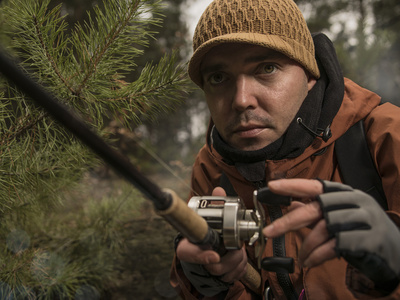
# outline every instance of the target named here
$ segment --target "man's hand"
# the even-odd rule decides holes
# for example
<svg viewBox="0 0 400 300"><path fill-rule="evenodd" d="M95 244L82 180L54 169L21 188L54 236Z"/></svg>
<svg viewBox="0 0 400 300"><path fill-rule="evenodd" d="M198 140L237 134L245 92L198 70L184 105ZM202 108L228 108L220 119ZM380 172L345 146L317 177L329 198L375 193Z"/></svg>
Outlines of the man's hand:
<svg viewBox="0 0 400 300"><path fill-rule="evenodd" d="M216 276L222 281L228 283L241 279L247 270L247 256L244 248L227 252L227 254L221 257L215 252L211 250L203 250L198 246L190 243L187 239L183 239L179 244L177 248L177 256L181 262L185 262L193 264L203 265L210 275Z"/></svg>
<svg viewBox="0 0 400 300"><path fill-rule="evenodd" d="M189 242L187 239L182 239L179 243L176 249L177 258L181 261L181 264L186 276L200 293L206 296L213 296L228 289L231 283L242 278L245 274L247 270L247 257L244 246L242 249L230 251L222 257L214 251L202 248ZM211 196L226 196L225 191L221 188L215 188Z"/></svg>
<svg viewBox="0 0 400 300"><path fill-rule="evenodd" d="M294 201L289 208L290 212L263 229L265 237L275 237L290 231L294 231L306 227L311 228L311 232L304 240L299 255L299 261L304 266L313 267L340 255L376 283L377 287L391 292L398 284L400 276L400 232L397 227L389 218L372 197L360 191L343 184L325 181L298 179L271 181L268 186L274 193L301 198L314 198L318 200L307 204Z"/></svg>
<svg viewBox="0 0 400 300"><path fill-rule="evenodd" d="M307 205L297 201L293 201L289 208L289 213L278 219L276 221L264 228L263 232L266 237L271 238L277 237L288 232L298 230L305 227L313 227L313 229L303 242L299 255L299 261L302 266L309 267L314 267L337 256L334 249L336 241L335 239L331 239L327 230L325 221L321 210L320 205L316 200ZM268 186L273 193L290 196L298 198L314 198L323 192L323 185L317 180L295 179L289 180L278 180L269 182Z"/></svg>

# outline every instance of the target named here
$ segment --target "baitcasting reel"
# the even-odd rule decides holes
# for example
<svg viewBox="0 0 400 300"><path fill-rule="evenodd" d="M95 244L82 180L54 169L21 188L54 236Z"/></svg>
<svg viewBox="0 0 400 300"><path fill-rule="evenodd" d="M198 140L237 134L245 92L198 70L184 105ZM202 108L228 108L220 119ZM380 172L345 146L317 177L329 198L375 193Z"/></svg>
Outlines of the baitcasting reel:
<svg viewBox="0 0 400 300"><path fill-rule="evenodd" d="M240 249L246 240L250 246L255 245L255 255L257 259L258 268L262 268L269 271L282 271L292 273L294 269L294 263L293 258L287 257L269 257L265 258L261 261L267 239L263 236L262 231L266 224L264 210L261 203L271 206L288 206L291 202L291 197L279 195L273 193L267 188L256 190L253 194L254 209L246 209L243 200L238 197L208 196L198 196L192 197L188 203L188 206L207 221L208 225L222 236L225 248L229 250Z"/></svg>
<svg viewBox="0 0 400 300"><path fill-rule="evenodd" d="M255 251L259 268L261 264L261 258L265 247L266 239L262 234L262 230L265 225L265 221L264 210L257 198L257 191L254 191L253 200L255 209L246 209L243 200L238 197L208 196L198 196L192 197L188 203L189 207L206 220L209 226L220 234L223 238L225 248L229 250L236 249L240 249L246 241L251 245L255 245Z"/></svg>

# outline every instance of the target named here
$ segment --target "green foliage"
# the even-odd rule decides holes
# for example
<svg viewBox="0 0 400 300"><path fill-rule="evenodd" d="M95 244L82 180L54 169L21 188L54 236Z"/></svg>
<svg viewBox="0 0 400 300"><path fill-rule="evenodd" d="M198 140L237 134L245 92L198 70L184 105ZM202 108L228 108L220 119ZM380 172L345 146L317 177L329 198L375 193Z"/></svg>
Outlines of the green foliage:
<svg viewBox="0 0 400 300"><path fill-rule="evenodd" d="M6 241L4 248L0 256L2 263L0 274L1 281L6 282L10 288L10 292L17 294L21 287L36 297L31 299L72 299L79 289L87 286L93 287L99 294L116 273L115 266L123 250L124 242L126 238L123 234L123 224L139 213L137 208L143 199L129 187L125 187L123 192L112 193L113 199L106 197L99 199L90 198L83 203L79 203L79 198L75 195L68 204L50 212L38 212L27 215L28 222L18 222L18 228L12 230L0 240ZM3 224L8 222L9 228L16 226L16 220L12 220L2 219ZM69 209L74 209L74 214L65 213ZM75 205L80 206L79 210L73 207Z"/></svg>
<svg viewBox="0 0 400 300"><path fill-rule="evenodd" d="M126 115L123 117L127 120L134 117L140 122L140 115L152 119L159 115L158 113L164 112L176 107L176 97L182 92L181 89L186 83L186 78L182 77L182 72L184 72L185 68L177 70L175 66L178 60L177 51L173 51L171 55L165 55L160 59L159 64L147 63L141 72L141 76L134 82L129 84L122 83L120 89L120 95L113 101L126 106L126 110L130 108L138 112L136 116ZM186 89L191 90L188 86Z"/></svg>
<svg viewBox="0 0 400 300"><path fill-rule="evenodd" d="M66 36L67 25L64 17L60 16L61 4L50 11L45 10L51 0L43 1L9 0L10 6L4 8L5 14L11 16L10 21L14 36L12 46L23 60L29 65L29 69L37 70L38 79L54 93L62 98L67 104L72 105L86 117L90 118L93 125L102 126L102 116L108 112L115 114L123 110L128 110L134 117L138 118L142 112L141 107L141 96L147 92L139 89L143 87L143 82L149 83L148 73L142 73L137 81L132 82L129 86L130 98L121 98L121 92L126 94L126 83L122 79L136 68L135 59L143 53L142 47L147 45L154 35L155 31L149 31L150 26L161 25L160 12L160 1L153 3L149 0L119 1L104 1L104 11L97 7L94 11L94 16L89 15L89 20L83 24L76 23L71 35ZM171 94L171 90L165 89L165 84L185 86L187 82L183 75L185 70L183 66L176 66L176 61L170 60L167 55L163 64L168 66L171 72L165 73L157 69L157 73L149 74L159 78L160 87L152 84L151 91L158 90L160 95L169 97L167 104L154 101L149 105L162 107L162 111L168 111L182 93ZM130 120L130 116L123 119L127 124Z"/></svg>
<svg viewBox="0 0 400 300"><path fill-rule="evenodd" d="M81 196L73 191L82 188L82 176L99 165L98 159L59 124L32 103L31 99L0 78L0 242L0 294L5 291L33 299L73 299L76 293L84 297L88 292L101 293L114 273L116 264L120 259L124 241L123 224L135 214L139 201L126 200L126 195L111 194L104 198L78 202ZM104 1L101 6L95 6L84 22L68 23L67 16L62 14L62 4L51 7L51 0L4 0L0 6L0 37L2 46L19 59L21 66L69 107L78 112L88 125L104 137L108 136L105 128L110 119L116 118L124 125L138 124L143 118L154 118L158 115L172 110L179 105L189 88L185 65L179 64L177 52L168 52L157 62L146 62L145 66L137 63L145 53L145 49L154 38L156 33L155 29L162 25L162 6L160 1L140 0L122 1ZM136 193L133 199L142 199Z"/></svg>

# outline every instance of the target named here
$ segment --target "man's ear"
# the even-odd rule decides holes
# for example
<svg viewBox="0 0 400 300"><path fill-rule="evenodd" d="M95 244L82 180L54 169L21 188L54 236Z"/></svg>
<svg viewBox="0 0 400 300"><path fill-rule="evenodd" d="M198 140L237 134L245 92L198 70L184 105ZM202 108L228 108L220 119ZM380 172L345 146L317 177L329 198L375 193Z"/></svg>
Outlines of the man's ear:
<svg viewBox="0 0 400 300"><path fill-rule="evenodd" d="M308 72L306 72L308 82L307 86L308 84L308 91L309 91L313 88L317 81L317 79Z"/></svg>

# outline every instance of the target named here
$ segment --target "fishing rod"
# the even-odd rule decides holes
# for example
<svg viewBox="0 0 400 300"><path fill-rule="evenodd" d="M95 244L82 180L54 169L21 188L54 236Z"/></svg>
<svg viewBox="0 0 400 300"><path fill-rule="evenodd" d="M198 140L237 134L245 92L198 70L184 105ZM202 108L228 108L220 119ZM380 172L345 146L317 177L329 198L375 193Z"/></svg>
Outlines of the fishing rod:
<svg viewBox="0 0 400 300"><path fill-rule="evenodd" d="M47 111L53 118L59 122L121 175L153 202L156 213L162 217L192 243L200 245L210 245L216 251L222 255L227 251L220 233L210 227L206 220L187 205L174 191L161 188L138 171L134 165L124 156L109 145L86 125L84 121L53 95L32 79L28 73L18 66L17 62L0 48L0 72L19 89L35 101L41 107ZM247 272L242 281L257 293L261 293L261 281L260 274L248 263ZM255 235L262 239L262 232L263 222L259 221L254 225L253 215L249 217L248 214L240 214L236 211L233 222L252 223L249 236ZM243 245L243 240L239 238L240 244ZM242 220L245 216L249 219ZM231 234L236 236L235 232Z"/></svg>

